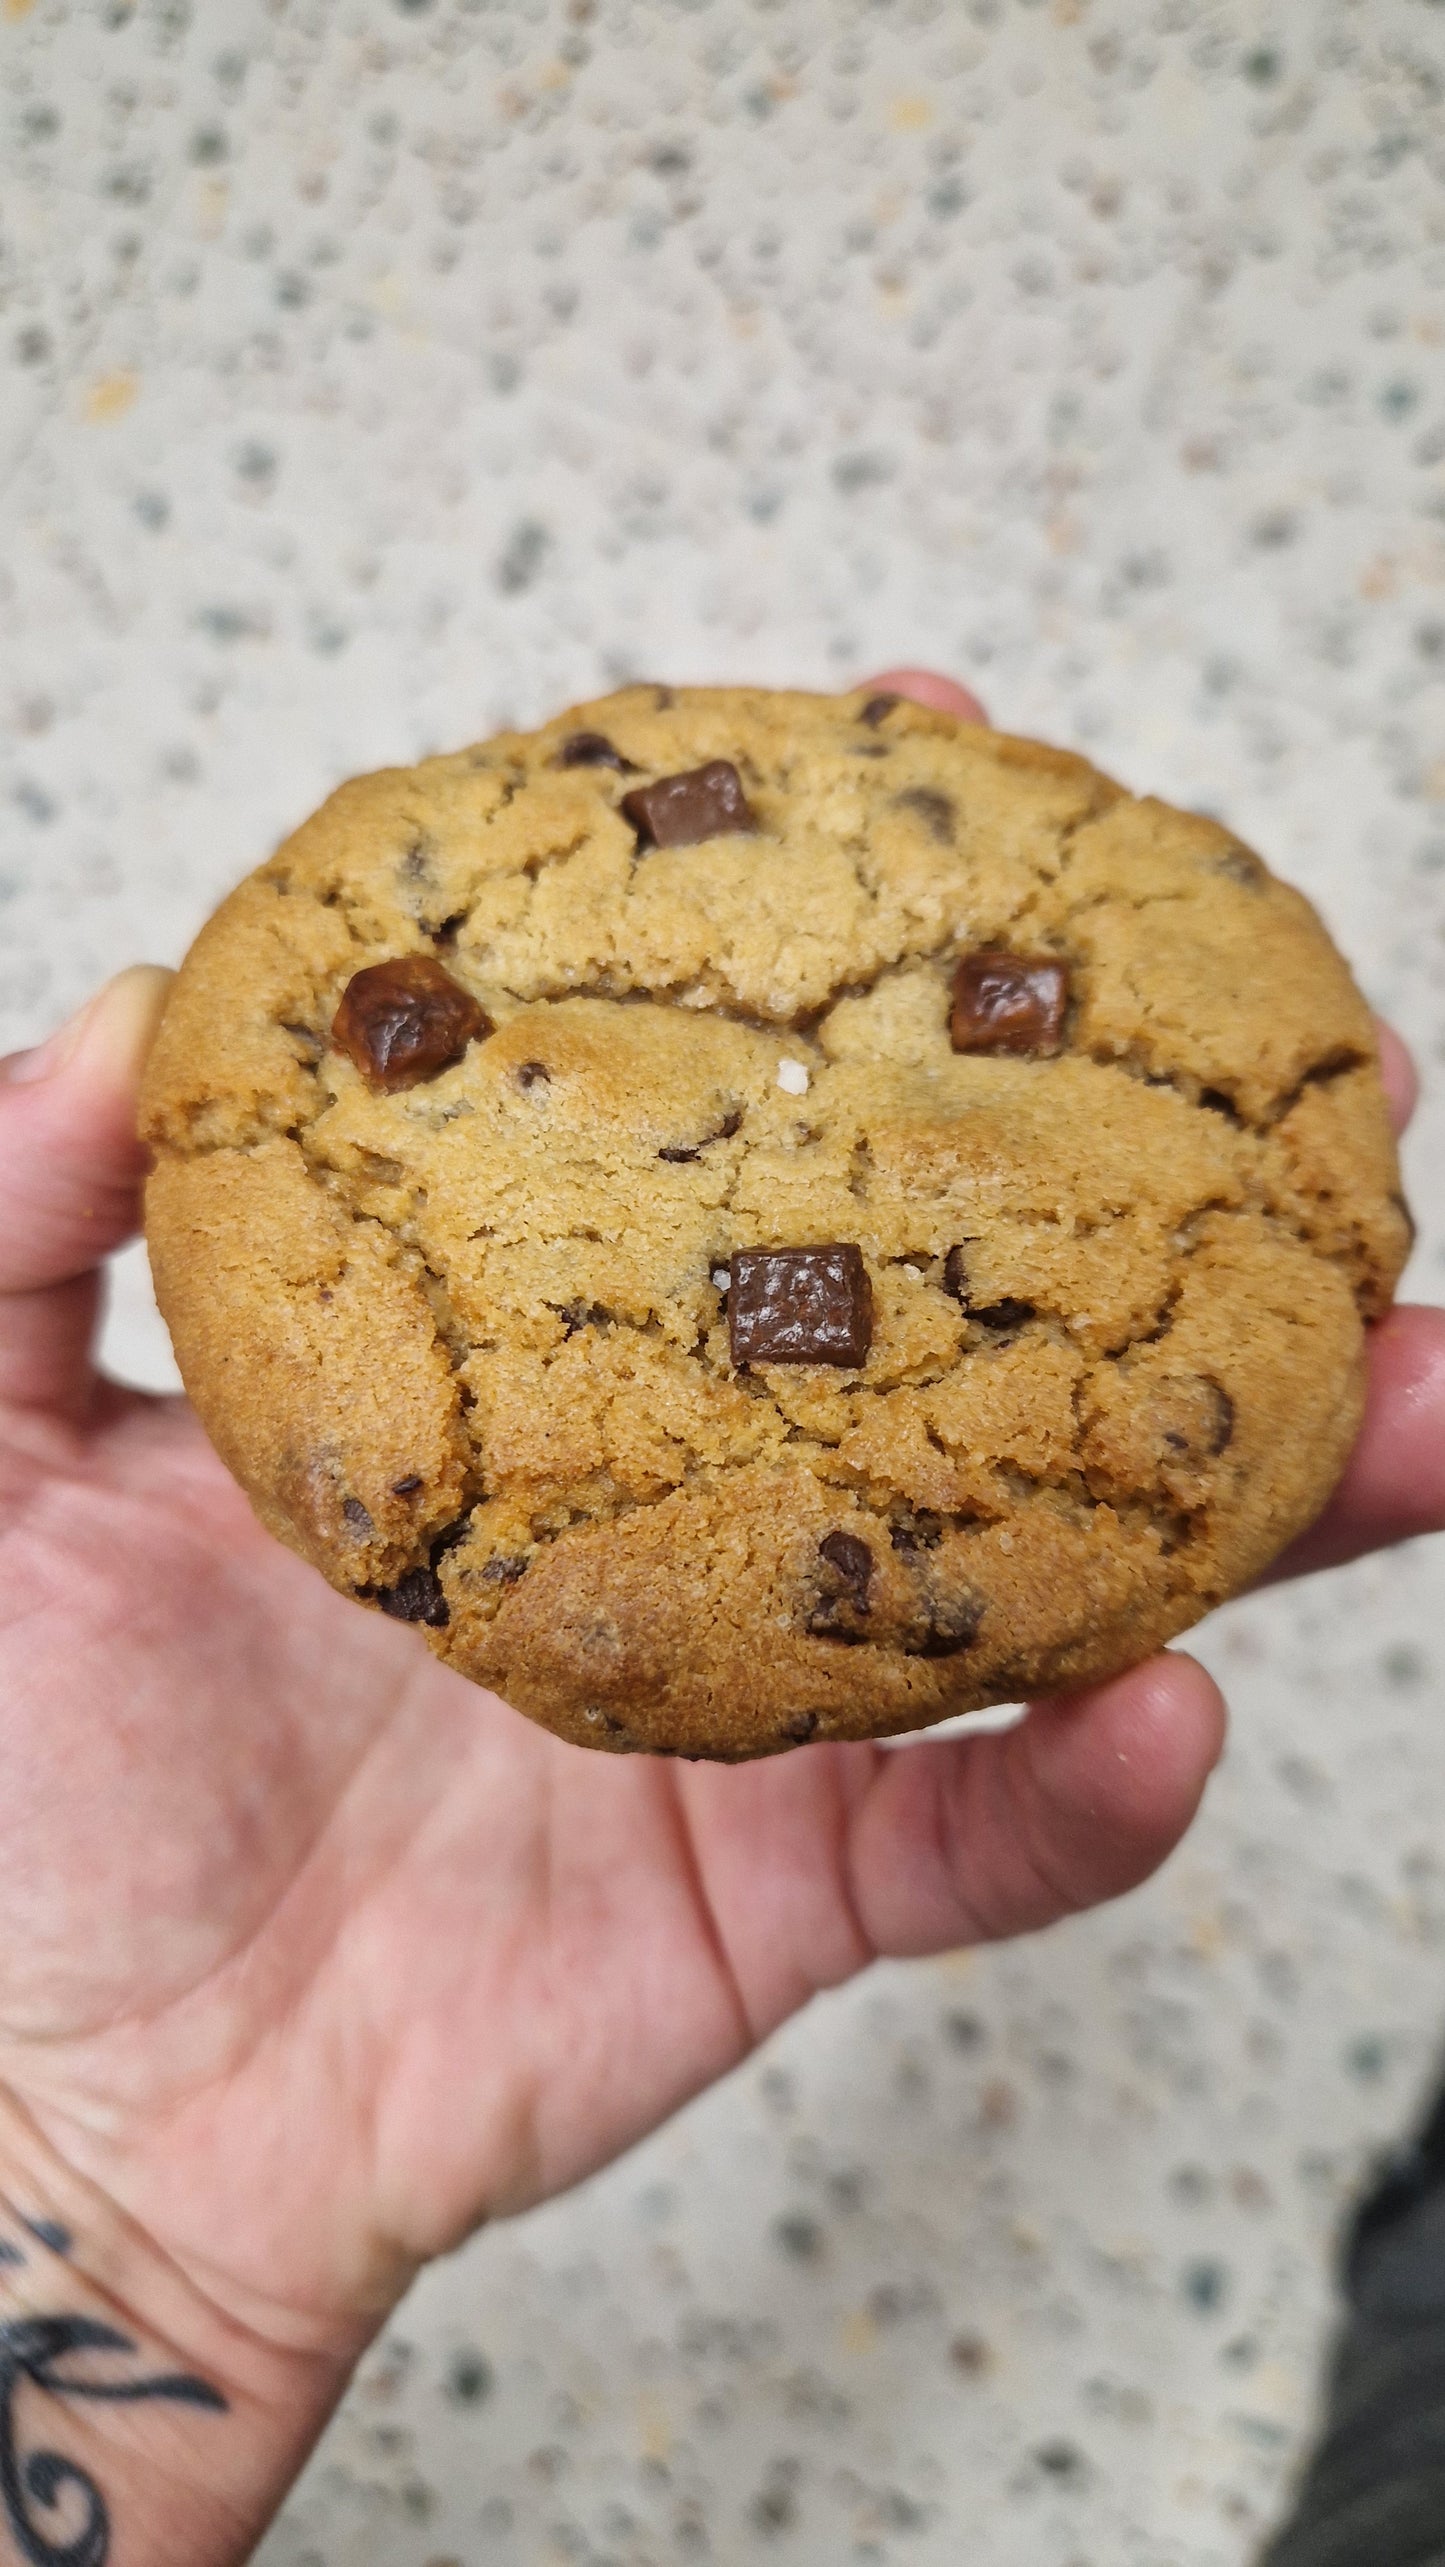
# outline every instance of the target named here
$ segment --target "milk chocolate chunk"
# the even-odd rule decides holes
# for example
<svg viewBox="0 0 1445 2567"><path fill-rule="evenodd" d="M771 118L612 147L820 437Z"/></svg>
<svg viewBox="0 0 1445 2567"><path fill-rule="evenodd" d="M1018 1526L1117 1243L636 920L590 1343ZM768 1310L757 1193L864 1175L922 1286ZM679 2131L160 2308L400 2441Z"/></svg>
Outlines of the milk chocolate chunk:
<svg viewBox="0 0 1445 2567"><path fill-rule="evenodd" d="M408 1088L456 1061L472 1038L492 1032L492 1019L434 958L412 954L362 969L349 982L332 1025L332 1040L349 1056L372 1087L389 1092Z"/></svg>
<svg viewBox="0 0 1445 2567"><path fill-rule="evenodd" d="M1068 991L1067 966L1048 956L1022 956L1000 949L983 948L962 957L955 971L950 1031L955 1052L1053 1055L1060 1049Z"/></svg>
<svg viewBox="0 0 1445 2567"><path fill-rule="evenodd" d="M635 771L633 765L604 734L593 731L581 731L570 735L562 742L556 762L562 768L596 766L608 767L620 772Z"/></svg>
<svg viewBox="0 0 1445 2567"><path fill-rule="evenodd" d="M620 809L637 830L640 847L674 847L695 844L722 834L753 832L757 826L737 769L729 760L715 759L697 768L663 778L624 795Z"/></svg>
<svg viewBox="0 0 1445 2567"><path fill-rule="evenodd" d="M872 1292L860 1249L853 1243L834 1243L816 1247L734 1250L731 1260L728 1319L732 1359L735 1365L785 1363L857 1366L865 1361L872 1336Z"/></svg>

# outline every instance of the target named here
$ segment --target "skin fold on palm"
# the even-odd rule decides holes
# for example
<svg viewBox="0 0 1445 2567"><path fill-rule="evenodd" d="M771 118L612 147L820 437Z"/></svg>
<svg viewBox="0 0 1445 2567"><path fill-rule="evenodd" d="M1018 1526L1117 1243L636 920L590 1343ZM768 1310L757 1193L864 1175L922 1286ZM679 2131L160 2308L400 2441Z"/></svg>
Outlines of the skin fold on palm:
<svg viewBox="0 0 1445 2567"><path fill-rule="evenodd" d="M1152 1872L1189 1824L1223 1740L1223 1708L1212 1680L1174 1652L1089 1695L1043 1703L1014 1731L904 1747L821 1747L738 1769L595 1757L562 1744L432 1661L412 1631L357 1611L262 1531L184 1405L100 1383L89 1366L99 1262L135 1228L142 1164L133 1136L135 1084L166 983L145 969L125 975L50 1046L0 1069L0 1828L0 2081L45 2142L231 2319L272 2343L346 2365L419 2264L486 2218L520 2209L578 2180L729 2068L794 2009L870 1961L1028 1931L1126 1890ZM1445 1523L1445 1314L1400 1310L1374 1332L1372 1401L1360 1445L1328 1514L1283 1574ZM875 681L975 718L981 708L943 678L890 670ZM1402 1121L1412 1098L1409 1063L1392 1042L1385 1063Z"/></svg>

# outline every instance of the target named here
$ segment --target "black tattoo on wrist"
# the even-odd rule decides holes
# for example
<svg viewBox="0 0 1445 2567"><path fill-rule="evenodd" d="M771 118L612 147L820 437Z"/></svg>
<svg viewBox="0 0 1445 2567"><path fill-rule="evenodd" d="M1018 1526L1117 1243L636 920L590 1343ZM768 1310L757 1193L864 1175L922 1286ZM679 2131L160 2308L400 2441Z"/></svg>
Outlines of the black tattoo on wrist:
<svg viewBox="0 0 1445 2567"><path fill-rule="evenodd" d="M228 2402L218 2390L200 2377L184 2373L156 2374L136 2379L72 2374L55 2367L73 2353L135 2354L138 2348L131 2338L104 2322L72 2314L24 2317L0 2323L0 2505L26 2567L105 2567L110 2554L110 2511L102 2492L85 2469L60 2453L41 2448L22 2455L17 2448L15 2402L22 2381L57 2398L108 2401L162 2400L225 2413ZM85 2516L77 2529L48 2532L38 2515L55 2516L68 2494L81 2500Z"/></svg>

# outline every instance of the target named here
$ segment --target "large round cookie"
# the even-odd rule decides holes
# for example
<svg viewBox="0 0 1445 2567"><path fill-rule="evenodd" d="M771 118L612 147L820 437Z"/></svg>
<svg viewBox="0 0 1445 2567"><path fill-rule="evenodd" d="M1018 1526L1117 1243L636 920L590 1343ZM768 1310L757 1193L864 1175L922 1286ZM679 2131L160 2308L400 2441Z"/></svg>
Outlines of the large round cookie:
<svg viewBox="0 0 1445 2567"><path fill-rule="evenodd" d="M577 1743L739 1759L814 1738L877 1735L1124 1668L1255 1576L1327 1498L1359 1422L1364 1322L1387 1307L1408 1239L1367 1009L1313 911L1218 824L1125 794L1081 760L892 699L636 687L524 735L348 783L208 923L176 983L147 1081L148 1231L159 1297L195 1407L266 1523L344 1592L420 1625L435 1653Z"/></svg>

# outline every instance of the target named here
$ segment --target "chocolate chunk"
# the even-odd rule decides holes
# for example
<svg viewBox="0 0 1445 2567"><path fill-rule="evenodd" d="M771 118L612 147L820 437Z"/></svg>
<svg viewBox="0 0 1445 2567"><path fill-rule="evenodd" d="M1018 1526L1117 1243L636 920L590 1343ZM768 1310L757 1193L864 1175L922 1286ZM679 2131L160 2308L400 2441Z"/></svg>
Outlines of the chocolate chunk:
<svg viewBox="0 0 1445 2567"><path fill-rule="evenodd" d="M1051 1055L1060 1049L1069 982L1066 965L1048 956L1023 957L1001 949L981 949L962 957L955 971L950 1031L955 1052Z"/></svg>
<svg viewBox="0 0 1445 2567"><path fill-rule="evenodd" d="M407 1497L414 1495L422 1489L424 1482L422 1475L411 1474L391 1484L391 1493L398 1496Z"/></svg>
<svg viewBox="0 0 1445 2567"><path fill-rule="evenodd" d="M864 1363L872 1337L872 1293L860 1248L850 1242L820 1246L737 1250L732 1254L728 1314L731 1353L734 1364L787 1363L857 1366Z"/></svg>
<svg viewBox="0 0 1445 2567"><path fill-rule="evenodd" d="M388 1092L406 1089L456 1061L472 1039L492 1032L492 1021L474 999L432 957L412 955L364 968L350 980L333 1022L332 1037L374 1088Z"/></svg>
<svg viewBox="0 0 1445 2567"><path fill-rule="evenodd" d="M481 1576L485 1582L510 1584L520 1579L527 1571L529 1564L528 1556L495 1554L482 1565Z"/></svg>
<svg viewBox="0 0 1445 2567"><path fill-rule="evenodd" d="M1209 1379L1207 1385L1215 1405L1215 1422L1210 1447L1212 1455L1217 1456L1227 1449L1233 1438L1236 1415L1235 1405L1232 1399L1219 1383Z"/></svg>
<svg viewBox="0 0 1445 2567"><path fill-rule="evenodd" d="M903 699L897 693L883 692L871 697L861 709L859 719L871 728L877 728L887 716Z"/></svg>
<svg viewBox="0 0 1445 2567"><path fill-rule="evenodd" d="M874 1566L873 1554L867 1543L857 1536L836 1530L823 1537L818 1544L820 1556L837 1574L857 1611L864 1614L869 1611L869 1593Z"/></svg>
<svg viewBox="0 0 1445 2567"><path fill-rule="evenodd" d="M943 793L927 788L909 788L898 796L899 805L918 817L938 844L951 845L954 841L956 811L953 802Z"/></svg>
<svg viewBox="0 0 1445 2567"><path fill-rule="evenodd" d="M680 1164L694 1162L700 1157L700 1146L689 1146L661 1147L657 1154L659 1160L672 1164Z"/></svg>
<svg viewBox="0 0 1445 2567"><path fill-rule="evenodd" d="M620 808L637 831L640 847L675 847L699 843L721 834L753 832L757 824L734 764L717 758L697 768L664 778L624 795Z"/></svg>
<svg viewBox="0 0 1445 2567"><path fill-rule="evenodd" d="M406 1571L394 1587L376 1590L376 1600L382 1611L393 1618L436 1628L446 1627L449 1621L449 1608L435 1572L431 1567L419 1567Z"/></svg>
<svg viewBox="0 0 1445 2567"><path fill-rule="evenodd" d="M816 1734L819 1724L819 1715L808 1710L795 1716L783 1724L780 1735L793 1744L808 1743Z"/></svg>
<svg viewBox="0 0 1445 2567"><path fill-rule="evenodd" d="M562 742L556 761L557 766L564 768L605 766L620 772L636 772L634 764L623 756L607 737L597 732L581 731L571 735Z"/></svg>
<svg viewBox="0 0 1445 2567"><path fill-rule="evenodd" d="M550 1084L551 1074L546 1065L538 1061L528 1061L520 1065L515 1073L517 1083L525 1092L537 1086Z"/></svg>
<svg viewBox="0 0 1445 2567"><path fill-rule="evenodd" d="M355 1538L362 1541L370 1539L374 1531L373 1519L363 1502L354 1497L346 1497L342 1503L342 1514L348 1529Z"/></svg>

